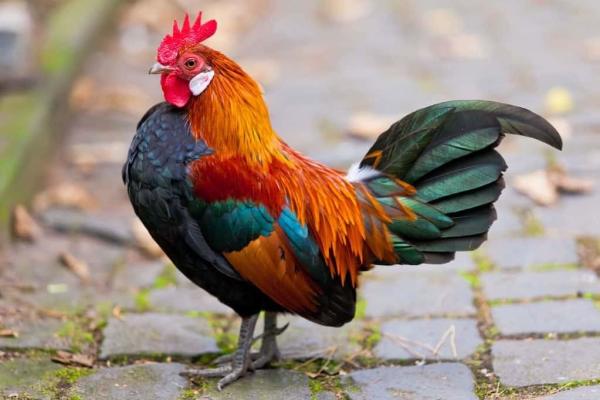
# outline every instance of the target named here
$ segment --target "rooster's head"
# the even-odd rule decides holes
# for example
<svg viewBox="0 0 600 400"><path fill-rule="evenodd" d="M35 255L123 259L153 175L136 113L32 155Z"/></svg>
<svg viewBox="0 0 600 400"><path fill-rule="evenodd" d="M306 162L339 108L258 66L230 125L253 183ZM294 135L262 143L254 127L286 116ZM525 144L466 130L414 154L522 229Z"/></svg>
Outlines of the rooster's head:
<svg viewBox="0 0 600 400"><path fill-rule="evenodd" d="M194 23L190 23L189 15L186 15L181 29L175 20L172 34L166 35L159 46L157 53L157 62L150 70L150 74L161 74L161 84L164 95L166 101L178 107L182 107L186 105L192 96L199 96L210 84L215 74L214 61L221 54L201 44L205 40L215 33L217 26L216 20L212 20L202 23L201 18L201 13L199 13Z"/></svg>

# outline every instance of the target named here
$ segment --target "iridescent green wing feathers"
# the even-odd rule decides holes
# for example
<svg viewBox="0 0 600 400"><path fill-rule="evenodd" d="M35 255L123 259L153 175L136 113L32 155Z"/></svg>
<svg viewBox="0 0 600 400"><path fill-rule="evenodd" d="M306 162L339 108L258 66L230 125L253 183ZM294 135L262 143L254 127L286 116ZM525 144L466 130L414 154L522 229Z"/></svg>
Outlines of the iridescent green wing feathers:
<svg viewBox="0 0 600 400"><path fill-rule="evenodd" d="M379 137L361 163L361 167L371 167L381 172L383 176L368 179L365 183L385 207L408 207L416 214L416 220L398 219L389 224L393 245L400 262L410 264L446 262L453 258L454 252L475 249L485 240L487 232L496 217L493 203L499 196L504 186L502 175L506 168L504 160L494 149L506 133L532 137L559 149L563 146L560 135L546 120L526 109L505 104L486 101L451 101L434 105L414 112L393 125ZM418 190L414 197L393 195L400 192L399 187L394 188L394 180L385 177L392 177L411 184ZM382 185L383 179L387 179L387 186Z"/></svg>

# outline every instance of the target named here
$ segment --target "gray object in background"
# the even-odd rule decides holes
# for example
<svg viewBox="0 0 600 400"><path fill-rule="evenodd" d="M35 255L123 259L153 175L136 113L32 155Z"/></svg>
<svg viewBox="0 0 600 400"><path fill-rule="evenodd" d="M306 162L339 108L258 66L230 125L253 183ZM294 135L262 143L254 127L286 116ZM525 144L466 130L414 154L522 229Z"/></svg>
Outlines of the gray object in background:
<svg viewBox="0 0 600 400"><path fill-rule="evenodd" d="M10 86L26 80L31 77L33 70L33 33L33 20L26 3L19 1L0 2L0 87Z"/></svg>

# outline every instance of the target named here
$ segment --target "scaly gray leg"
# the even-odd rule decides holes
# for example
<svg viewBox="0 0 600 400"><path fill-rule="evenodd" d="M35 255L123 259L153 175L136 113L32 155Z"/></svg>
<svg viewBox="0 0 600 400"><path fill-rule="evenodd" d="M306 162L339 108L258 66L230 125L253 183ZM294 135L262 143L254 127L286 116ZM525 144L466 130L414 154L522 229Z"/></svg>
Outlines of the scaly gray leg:
<svg viewBox="0 0 600 400"><path fill-rule="evenodd" d="M276 337L285 331L288 327L289 323L279 328L277 326L277 314L274 312L265 312L264 327L263 333L255 337L252 342L255 342L262 338L261 348L259 352L253 352L249 355L254 362L251 365L252 369L260 369L269 363L269 362L278 360L280 356L276 341ZM235 354L229 354L219 357L213 361L214 363L219 364L227 363L232 361Z"/></svg>
<svg viewBox="0 0 600 400"><path fill-rule="evenodd" d="M264 322L264 331L260 350L258 354L258 358L252 363L252 369L259 369L269 364L270 362L280 360L281 355L277 345L276 337L288 328L289 323L281 328L277 328L277 314L274 312L266 312Z"/></svg>
<svg viewBox="0 0 600 400"><path fill-rule="evenodd" d="M217 384L218 391L223 389L223 388L246 374L251 365L250 348L253 342L253 336L256 323L258 318L258 314L243 319L240 329L238 343L238 347L229 366L224 366L216 368L206 369L189 369L181 374L188 377L217 377L224 376Z"/></svg>

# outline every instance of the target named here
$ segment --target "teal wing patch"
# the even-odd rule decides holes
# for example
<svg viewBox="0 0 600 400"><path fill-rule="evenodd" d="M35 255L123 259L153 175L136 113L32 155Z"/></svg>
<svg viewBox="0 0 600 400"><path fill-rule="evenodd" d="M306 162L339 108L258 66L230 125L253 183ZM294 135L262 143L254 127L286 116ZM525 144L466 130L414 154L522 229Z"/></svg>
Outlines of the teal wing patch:
<svg viewBox="0 0 600 400"><path fill-rule="evenodd" d="M214 250L218 252L229 252L241 250L251 242L261 236L268 236L273 232L275 220L264 206L256 204L250 201L239 201L230 199L206 204L198 221L206 237L207 241Z"/></svg>

